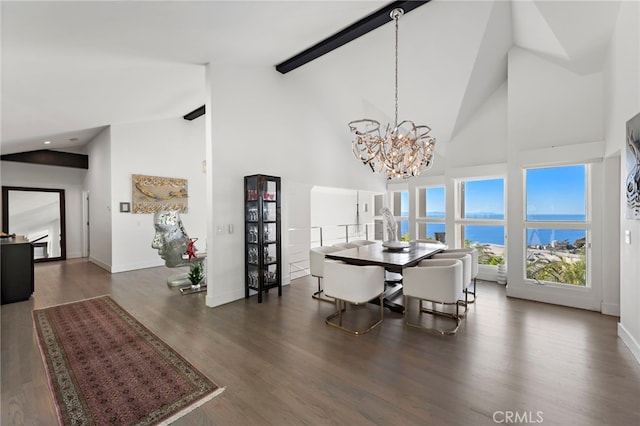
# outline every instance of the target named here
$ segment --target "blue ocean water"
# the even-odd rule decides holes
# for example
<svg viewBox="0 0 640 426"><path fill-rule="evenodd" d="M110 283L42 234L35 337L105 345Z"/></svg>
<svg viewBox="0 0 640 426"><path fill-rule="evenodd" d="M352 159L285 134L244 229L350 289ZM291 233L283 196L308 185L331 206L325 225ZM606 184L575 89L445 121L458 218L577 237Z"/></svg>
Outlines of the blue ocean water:
<svg viewBox="0 0 640 426"><path fill-rule="evenodd" d="M566 240L573 244L576 240L585 238L586 234L585 230L547 229L534 229L532 228L527 231L527 246L538 245L547 245L554 241L561 241ZM505 241L504 237L505 231L503 226L485 226L467 225L465 228L465 239L474 242L500 245L504 245ZM554 221L585 221L585 215L528 215L527 221L539 221L543 222ZM445 224L433 223L435 224L428 224L426 237L431 238L435 238L435 232L445 232ZM502 219L503 215L492 214L467 215L469 218ZM409 223L405 221L400 222L401 235L408 233Z"/></svg>

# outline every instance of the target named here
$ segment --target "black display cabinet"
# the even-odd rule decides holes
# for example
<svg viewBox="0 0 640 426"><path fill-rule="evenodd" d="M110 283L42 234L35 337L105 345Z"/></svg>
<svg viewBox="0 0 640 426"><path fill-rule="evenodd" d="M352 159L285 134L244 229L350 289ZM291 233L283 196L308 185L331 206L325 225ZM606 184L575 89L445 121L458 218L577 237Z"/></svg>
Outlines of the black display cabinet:
<svg viewBox="0 0 640 426"><path fill-rule="evenodd" d="M258 174L244 177L245 230L245 298L251 297L252 291L257 292L258 303L262 302L263 294L273 288L277 288L278 296L282 296L281 240L281 181L279 177Z"/></svg>

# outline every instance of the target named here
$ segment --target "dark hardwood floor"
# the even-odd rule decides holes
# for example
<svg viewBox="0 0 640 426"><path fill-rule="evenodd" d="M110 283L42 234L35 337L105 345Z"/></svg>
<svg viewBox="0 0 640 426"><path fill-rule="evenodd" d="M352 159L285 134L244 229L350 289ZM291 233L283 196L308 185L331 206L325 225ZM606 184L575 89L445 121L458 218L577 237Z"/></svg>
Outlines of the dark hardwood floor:
<svg viewBox="0 0 640 426"><path fill-rule="evenodd" d="M441 338L404 325L401 315L386 311L384 324L365 336L352 336L324 324L324 318L332 312L334 306L310 298L317 281L307 276L284 288L281 299L273 289L260 305L254 297L214 308L204 306L205 293L183 296L166 286L166 278L176 271L162 267L112 275L83 259L36 264L36 292L30 300L1 306L1 425L56 425L55 411L34 333L31 313L32 309L109 294L124 308L226 390L221 395L177 421L175 425L313 425L336 424L363 425L481 425L519 423L554 425L640 425L640 366L616 334L617 318L586 311L507 298L504 287L491 282L479 282L479 300L472 306L457 335ZM372 304L357 311L359 319L376 313Z"/></svg>

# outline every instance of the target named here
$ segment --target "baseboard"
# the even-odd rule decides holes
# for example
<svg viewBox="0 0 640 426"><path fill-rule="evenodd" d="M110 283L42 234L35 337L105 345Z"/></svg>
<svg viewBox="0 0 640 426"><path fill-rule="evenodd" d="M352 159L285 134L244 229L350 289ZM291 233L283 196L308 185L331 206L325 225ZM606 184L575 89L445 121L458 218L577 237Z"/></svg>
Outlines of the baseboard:
<svg viewBox="0 0 640 426"><path fill-rule="evenodd" d="M491 281L496 282L497 280L497 268L493 266L481 265L479 265L479 270L477 278L478 279L486 281Z"/></svg>
<svg viewBox="0 0 640 426"><path fill-rule="evenodd" d="M212 294L208 291L206 296L205 303L207 307L215 307L219 306L244 298L244 289L236 290L222 294Z"/></svg>
<svg viewBox="0 0 640 426"><path fill-rule="evenodd" d="M205 301L206 307L216 307L242 299L245 297L244 287L241 291L236 290L224 293L225 294L210 294L208 291ZM277 288L275 288L270 290L269 295L263 294L263 297L269 297L274 294L277 298ZM256 293L252 291L251 294L250 299L257 301ZM282 283L283 287L289 285L289 283Z"/></svg>
<svg viewBox="0 0 640 426"><path fill-rule="evenodd" d="M618 336L629 349L632 354L635 358L640 365L640 345L635 339L621 323L618 323Z"/></svg>
<svg viewBox="0 0 640 426"><path fill-rule="evenodd" d="M66 254L66 258L69 259L79 258L83 257L81 252L67 252Z"/></svg>
<svg viewBox="0 0 640 426"><path fill-rule="evenodd" d="M507 287L507 296L563 306L571 307L599 312L600 312L601 308L600 304L594 304L594 301L587 297L581 297L577 294L569 294L558 292L553 294L548 291L544 291L531 286L520 286L509 284ZM575 289L566 289L572 291Z"/></svg>
<svg viewBox="0 0 640 426"><path fill-rule="evenodd" d="M620 315L620 308L619 304L609 303L602 303L601 306L601 313L605 315L607 315L619 317Z"/></svg>
<svg viewBox="0 0 640 426"><path fill-rule="evenodd" d="M93 263L101 268L107 270L105 271L111 272L111 266L96 259L91 257L89 257L89 261L92 263Z"/></svg>
<svg viewBox="0 0 640 426"><path fill-rule="evenodd" d="M163 266L164 262L161 260L155 260L153 261L149 261L129 264L125 264L115 265L111 267L111 272L114 273L143 269L156 267Z"/></svg>

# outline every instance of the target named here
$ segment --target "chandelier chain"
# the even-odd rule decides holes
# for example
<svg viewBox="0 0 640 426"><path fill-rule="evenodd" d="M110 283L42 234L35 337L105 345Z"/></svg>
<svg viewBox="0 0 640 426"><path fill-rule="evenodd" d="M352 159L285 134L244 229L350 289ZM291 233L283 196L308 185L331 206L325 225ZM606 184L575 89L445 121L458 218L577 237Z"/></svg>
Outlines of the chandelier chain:
<svg viewBox="0 0 640 426"><path fill-rule="evenodd" d="M394 127L397 127L398 123L398 48L399 40L398 42L399 36L399 15L395 15L394 19L395 21L395 118Z"/></svg>
<svg viewBox="0 0 640 426"><path fill-rule="evenodd" d="M373 172L386 174L388 179L401 178L408 178L419 175L423 171L431 167L435 152L435 138L429 135L431 128L425 125L416 125L413 121L407 120L398 122L399 40L399 18L405 13L400 7L391 11L390 16L395 22L395 113L395 120L392 128L389 123L386 127L384 134L382 134L379 121L372 119L364 119L351 121L348 126L355 136L352 142L352 151L355 157L370 168Z"/></svg>

